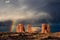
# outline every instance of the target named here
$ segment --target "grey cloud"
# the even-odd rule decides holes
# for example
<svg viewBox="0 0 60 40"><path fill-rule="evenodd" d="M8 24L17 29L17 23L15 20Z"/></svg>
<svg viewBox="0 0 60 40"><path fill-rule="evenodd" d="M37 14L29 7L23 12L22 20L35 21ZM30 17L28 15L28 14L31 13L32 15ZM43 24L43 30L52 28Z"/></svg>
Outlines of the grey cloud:
<svg viewBox="0 0 60 40"><path fill-rule="evenodd" d="M17 19L21 19L21 18L25 20L28 20L26 19L28 17L30 20L32 19L32 20L37 20L37 21L40 20L41 21L41 19L49 20L50 21L55 19L60 20L56 18L60 18L60 16L59 16L59 10L60 10L60 7L59 6L60 6L59 2L60 2L60 0L57 1L57 0L9 0L10 2L9 3L4 3L4 1L7 1L7 0L4 0L2 1L2 0L0 0L1 5L0 6L3 5L5 6L1 8L2 11L0 11L0 13L2 15L2 17L4 16L5 13L6 18L5 19L9 19L10 18L10 19L13 19L13 18L16 19L16 18L14 18L14 16L17 16ZM4 18L3 19L2 18L0 18L1 20L4 20ZM13 16L10 18L10 16ZM7 17L6 15L8 15ZM43 14L41 15L41 14ZM54 15L54 14L56 14ZM49 17L47 18L47 17ZM58 10L59 9L59 10ZM41 13L42 12L42 13ZM24 19L25 18L25 19Z"/></svg>

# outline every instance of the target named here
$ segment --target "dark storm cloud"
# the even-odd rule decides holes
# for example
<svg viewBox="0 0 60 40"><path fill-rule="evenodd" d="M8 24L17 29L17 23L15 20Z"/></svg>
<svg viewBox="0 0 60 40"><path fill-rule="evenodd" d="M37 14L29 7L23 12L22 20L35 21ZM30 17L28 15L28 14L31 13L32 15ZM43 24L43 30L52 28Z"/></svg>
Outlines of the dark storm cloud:
<svg viewBox="0 0 60 40"><path fill-rule="evenodd" d="M23 20L31 19L35 19L33 20L39 19L37 20L42 19L46 18L45 19L48 17L49 20L51 16L47 13L49 12L45 12L40 9L46 5L48 4L43 0L44 1L40 0L42 1L38 0L32 0L34 1L30 0L4 0L0 2L2 3L0 6L3 5L0 12L0 17L1 15L0 20L2 20L15 19L23 19L21 20L25 19ZM8 15L8 16L7 17L7 15ZM4 16L5 16L5 17L4 18ZM14 17L15 16L17 17Z"/></svg>
<svg viewBox="0 0 60 40"><path fill-rule="evenodd" d="M51 14L52 20L50 19L48 19L52 22L59 22L60 18L59 20L60 16L59 17L60 13L60 0L28 0L27 3L31 9L32 8L34 10L39 11L37 13L42 11L45 12L47 12L50 16Z"/></svg>
<svg viewBox="0 0 60 40"><path fill-rule="evenodd" d="M38 23L38 22L46 22L47 21L47 22L53 22L54 23L54 22L56 23L59 22L60 19L59 18L60 18L59 14L60 15L60 0L23 0L23 1L21 0L22 2L23 3L22 8L23 6L27 6L27 8L26 8L27 10L32 10L36 12L32 15L36 17L35 15L38 15L37 20L32 18L32 20ZM45 16L45 12L47 15ZM26 22L30 22L25 20ZM43 12L43 13L40 13ZM41 14L42 14L42 17ZM41 19L41 18L43 18ZM29 14L29 13L28 14ZM44 15L43 15L44 14ZM31 16L30 16L31 17ZM44 18L45 17L45 18Z"/></svg>
<svg viewBox="0 0 60 40"><path fill-rule="evenodd" d="M10 20L2 22L0 20L0 32L9 32L10 30L10 29L12 22L13 21Z"/></svg>
<svg viewBox="0 0 60 40"><path fill-rule="evenodd" d="M38 21L38 20L41 20L44 19L44 20L48 20L48 21L54 21L54 22L56 21L57 22L59 19L58 18L60 18L59 13L60 13L59 9L60 10L60 0L0 0L0 5L1 6L0 9L1 11L0 11L0 16L2 16L2 17L0 17L0 20L5 20L5 19L8 20L8 19L24 19L24 20L28 20L26 19L28 17L28 19L37 20ZM4 19L3 16L6 16ZM15 18L14 16L16 16ZM9 15L7 16L7 15ZM26 15L25 14L26 14ZM29 15L29 16L28 16ZM25 18L25 19L24 18ZM55 20L55 21L54 20Z"/></svg>
<svg viewBox="0 0 60 40"><path fill-rule="evenodd" d="M4 20L13 19L15 20L18 19L16 20L20 19L21 20L22 18L23 21L30 22L32 23L31 20L34 22L38 22L36 23L41 22L46 22L44 21L51 22L56 22L54 23L59 22L60 18L59 20L60 16L59 17L60 13L60 0L0 0L0 7L1 5L0 10L1 10L0 13L0 17L1 15L0 20ZM8 16L7 17L7 15L8 15ZM5 17L4 18L4 16L5 16ZM15 16L16 16L16 17L15 18ZM26 20L27 20L28 21L26 21Z"/></svg>

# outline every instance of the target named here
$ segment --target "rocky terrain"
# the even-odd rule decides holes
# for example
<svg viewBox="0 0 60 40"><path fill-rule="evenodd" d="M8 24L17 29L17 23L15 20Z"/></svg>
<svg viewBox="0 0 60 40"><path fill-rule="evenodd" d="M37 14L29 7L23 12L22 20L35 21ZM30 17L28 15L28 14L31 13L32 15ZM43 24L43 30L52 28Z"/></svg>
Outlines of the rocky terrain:
<svg viewBox="0 0 60 40"><path fill-rule="evenodd" d="M10 33L6 32L2 33L1 31L0 36L0 40L60 40L60 32L52 33L43 34L45 33L11 33L13 32Z"/></svg>

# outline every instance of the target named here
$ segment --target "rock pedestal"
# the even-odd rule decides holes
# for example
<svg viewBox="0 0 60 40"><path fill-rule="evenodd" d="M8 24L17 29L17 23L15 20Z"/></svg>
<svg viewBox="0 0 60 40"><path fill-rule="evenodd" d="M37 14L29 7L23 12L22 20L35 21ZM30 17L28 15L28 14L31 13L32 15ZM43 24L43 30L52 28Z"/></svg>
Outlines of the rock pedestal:
<svg viewBox="0 0 60 40"><path fill-rule="evenodd" d="M22 24L18 24L16 28L16 32L24 32L25 30L24 29L24 25Z"/></svg>
<svg viewBox="0 0 60 40"><path fill-rule="evenodd" d="M31 26L32 28L31 24L28 24L27 27L27 32L30 33L32 32L32 30Z"/></svg>
<svg viewBox="0 0 60 40"><path fill-rule="evenodd" d="M41 33L49 33L50 32L50 28L49 24L42 24L42 29Z"/></svg>

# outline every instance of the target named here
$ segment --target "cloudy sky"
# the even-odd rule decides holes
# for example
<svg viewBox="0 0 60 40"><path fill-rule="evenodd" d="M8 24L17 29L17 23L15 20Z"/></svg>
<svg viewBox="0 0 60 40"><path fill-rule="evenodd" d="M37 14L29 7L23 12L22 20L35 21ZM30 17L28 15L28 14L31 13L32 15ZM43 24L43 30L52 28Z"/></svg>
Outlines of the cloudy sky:
<svg viewBox="0 0 60 40"><path fill-rule="evenodd" d="M17 19L26 20L33 20L37 21L45 19L46 20L50 21L59 22L60 15L59 17L60 9L60 0L0 0L0 21L11 20L19 20Z"/></svg>
<svg viewBox="0 0 60 40"><path fill-rule="evenodd" d="M13 20L18 20L18 22L28 23L26 22L35 23L46 22L59 23L60 23L60 18L59 20L60 16L60 0L0 0L0 21Z"/></svg>

